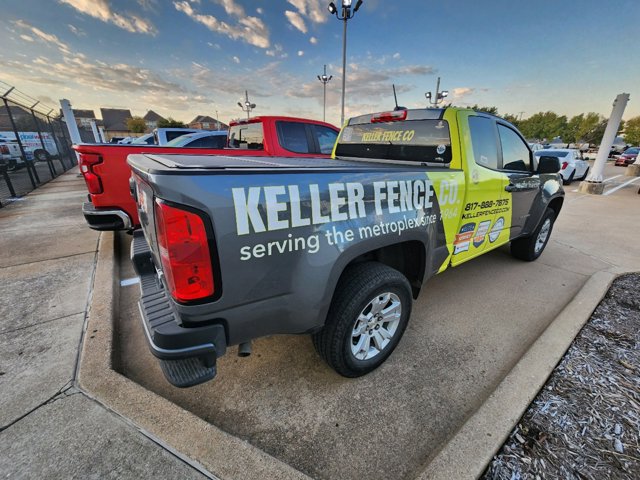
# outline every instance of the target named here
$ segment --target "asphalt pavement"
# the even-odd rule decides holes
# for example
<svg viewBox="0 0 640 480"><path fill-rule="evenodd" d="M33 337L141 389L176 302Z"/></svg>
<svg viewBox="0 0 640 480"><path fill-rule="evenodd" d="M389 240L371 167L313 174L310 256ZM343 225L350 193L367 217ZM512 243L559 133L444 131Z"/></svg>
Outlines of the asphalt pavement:
<svg viewBox="0 0 640 480"><path fill-rule="evenodd" d="M78 353L90 299L99 234L87 228L79 207L87 195L84 182L74 169L0 210L0 289L2 296L0 307L0 470L2 478L204 478L201 474L143 434L126 420L109 411L75 387Z"/></svg>
<svg viewBox="0 0 640 480"><path fill-rule="evenodd" d="M128 257L128 238L119 237L120 280L120 306L117 320L120 369L127 377L227 432L252 444L313 478L412 478L419 474L453 434L471 417L593 274L607 270L640 270L640 257L629 241L640 233L636 191L622 170L607 164L606 173L609 195L590 196L577 193L578 182L566 187L567 199L545 254L533 264L512 259L506 246L429 280L415 304L409 326L397 350L382 367L361 379L343 379L321 362L307 336L272 336L255 341L251 358L238 358L231 349L218 363L218 376L214 381L184 391L167 384L155 359L147 351L137 309L138 287Z"/></svg>

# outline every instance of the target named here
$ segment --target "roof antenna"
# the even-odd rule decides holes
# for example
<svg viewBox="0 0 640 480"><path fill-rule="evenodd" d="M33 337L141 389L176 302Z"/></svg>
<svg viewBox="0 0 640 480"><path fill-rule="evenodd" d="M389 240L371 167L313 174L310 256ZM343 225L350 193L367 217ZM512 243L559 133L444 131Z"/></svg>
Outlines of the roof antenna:
<svg viewBox="0 0 640 480"><path fill-rule="evenodd" d="M406 110L406 107L398 105L397 96L395 86L395 84L392 84L393 92L394 96L395 106L394 111L402 110Z"/></svg>

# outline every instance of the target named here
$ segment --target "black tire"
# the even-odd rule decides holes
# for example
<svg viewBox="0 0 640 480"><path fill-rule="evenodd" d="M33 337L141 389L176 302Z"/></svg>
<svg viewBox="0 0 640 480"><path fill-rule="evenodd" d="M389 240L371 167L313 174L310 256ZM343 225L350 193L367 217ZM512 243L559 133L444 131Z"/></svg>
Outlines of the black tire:
<svg viewBox="0 0 640 480"><path fill-rule="evenodd" d="M42 149L35 149L33 153L34 157L34 161L38 161L42 162L50 160L50 156L48 152L46 150Z"/></svg>
<svg viewBox="0 0 640 480"><path fill-rule="evenodd" d="M544 214L538 226L532 235L516 239L511 242L511 254L516 258L526 261L534 261L540 256L545 249L551 235L555 218L555 213L552 209L547 209ZM537 242L542 230L547 222L547 220L550 222L546 236L540 248L536 248Z"/></svg>
<svg viewBox="0 0 640 480"><path fill-rule="evenodd" d="M572 182L574 178L575 174L575 168L574 170L571 174L567 180L563 180L563 184L566 185L570 185Z"/></svg>
<svg viewBox="0 0 640 480"><path fill-rule="evenodd" d="M411 312L412 302L411 287L406 277L396 270L385 265L375 262L365 262L348 267L338 283L325 325L321 331L312 335L314 346L321 357L339 374L350 378L362 376L374 370L386 360L398 344L406 328ZM372 348L379 352L368 359L358 359L352 351L353 339L353 333L360 315L379 294L381 300L386 293L394 295L399 300L401 309L399 322L387 344L380 351L371 342L371 347L367 347L367 352ZM370 341L374 342L371 332L379 328L374 327L361 335L370 335ZM386 330L391 324L383 324L381 330Z"/></svg>
<svg viewBox="0 0 640 480"><path fill-rule="evenodd" d="M587 169L585 171L584 175L577 180L581 181L585 180L587 176L589 171L589 167L587 167Z"/></svg>

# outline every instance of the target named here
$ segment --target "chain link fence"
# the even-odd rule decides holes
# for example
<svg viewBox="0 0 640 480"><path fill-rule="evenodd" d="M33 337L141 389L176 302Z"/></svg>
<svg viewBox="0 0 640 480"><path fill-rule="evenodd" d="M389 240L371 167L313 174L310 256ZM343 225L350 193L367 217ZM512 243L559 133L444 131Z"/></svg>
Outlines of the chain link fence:
<svg viewBox="0 0 640 480"><path fill-rule="evenodd" d="M45 107L37 107L39 102L29 103L31 97L11 87L7 92L0 96L0 207L26 194L77 165L76 157L71 148L71 142L64 123L58 114L51 116L53 109L44 114Z"/></svg>

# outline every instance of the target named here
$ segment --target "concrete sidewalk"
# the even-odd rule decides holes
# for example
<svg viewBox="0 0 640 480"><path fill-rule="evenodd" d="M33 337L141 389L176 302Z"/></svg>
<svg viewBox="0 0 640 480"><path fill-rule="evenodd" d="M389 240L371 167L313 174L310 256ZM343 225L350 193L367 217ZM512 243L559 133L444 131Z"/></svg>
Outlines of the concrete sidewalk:
<svg viewBox="0 0 640 480"><path fill-rule="evenodd" d="M75 387L78 353L90 301L99 235L86 227L79 207L87 194L84 182L74 170L42 186L27 196L0 210L0 288L2 295L0 306L0 471L5 478L205 478L202 474L142 434L127 421L104 408Z"/></svg>

